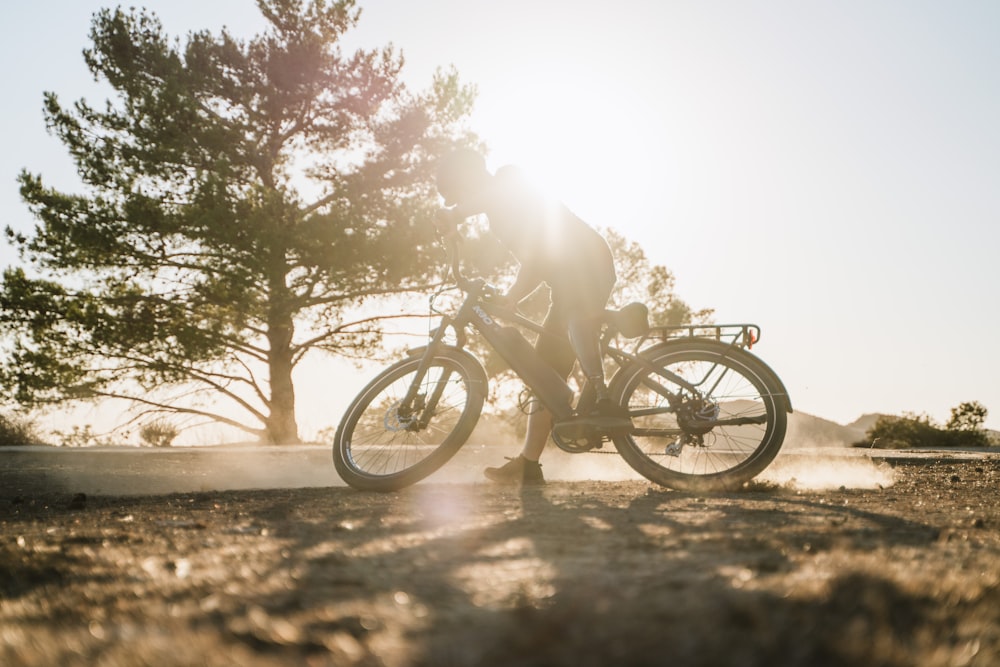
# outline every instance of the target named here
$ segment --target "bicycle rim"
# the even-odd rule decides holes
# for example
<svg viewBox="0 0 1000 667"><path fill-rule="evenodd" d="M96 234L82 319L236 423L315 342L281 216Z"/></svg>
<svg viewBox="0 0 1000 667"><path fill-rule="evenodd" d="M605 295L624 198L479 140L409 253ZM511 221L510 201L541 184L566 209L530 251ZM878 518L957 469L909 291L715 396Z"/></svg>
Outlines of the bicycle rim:
<svg viewBox="0 0 1000 667"><path fill-rule="evenodd" d="M348 410L338 430L333 453L338 471L348 484L357 488L372 490L396 490L420 480L436 470L453 455L468 437L478 418L484 399L483 389L460 362L445 355L434 359L419 386L417 405L436 399L435 406L409 414L401 409L403 400L414 380L420 362L419 358L408 359L386 370L363 391ZM418 425L417 421L427 414L430 418L426 424Z"/></svg>
<svg viewBox="0 0 1000 667"><path fill-rule="evenodd" d="M650 358L654 365L670 374L634 365L618 386L618 399L634 413L635 434L615 438L615 446L630 465L650 480L674 488L689 490L724 490L738 487L761 472L776 456L784 438L787 422L779 384L756 358L741 350L704 342L690 342L655 350ZM671 406L663 394L665 390L680 397L682 407ZM682 387L669 374L683 378L690 386Z"/></svg>

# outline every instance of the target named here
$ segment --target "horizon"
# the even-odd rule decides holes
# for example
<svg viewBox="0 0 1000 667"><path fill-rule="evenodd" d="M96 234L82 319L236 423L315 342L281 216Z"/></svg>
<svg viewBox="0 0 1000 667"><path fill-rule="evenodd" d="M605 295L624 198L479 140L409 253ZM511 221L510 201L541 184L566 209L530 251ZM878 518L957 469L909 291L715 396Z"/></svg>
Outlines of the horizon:
<svg viewBox="0 0 1000 667"><path fill-rule="evenodd" d="M432 0L422 3L360 3L363 17L344 49L395 44L407 58L403 79L416 91L428 87L433 69L454 64L463 80L480 88L471 126L490 145L489 166L518 163L593 226L613 228L641 245L651 260L673 271L678 296L696 309L715 308L717 322L757 322L764 332L757 352L788 386L793 408L845 426L865 414L926 414L942 424L959 403L977 400L990 410L984 427L1000 430L1000 388L993 380L1000 366L987 341L974 343L973 336L1000 329L991 289L1000 282L1000 263L995 261L1000 217L1000 80L993 73L1000 60L1000 5L984 1L961 3L854 2L806 6L786 0L686 4L625 1L610 12L601 2L489 3ZM44 128L41 91L55 91L65 103L83 97L94 104L108 96L82 63L92 12L115 3L66 1L5 7L5 61L21 65L4 76L10 94L3 113L6 150L0 171L0 223L27 231L34 222L18 196L15 178L22 167L67 191L78 187L67 152ZM157 13L171 36L202 29L248 37L264 26L252 0L203 3L159 0L140 3ZM316 391L300 391L300 421L316 432L324 415L342 412L356 387L334 407ZM331 371L299 373L303 386L322 387ZM6 241L0 246L4 265L17 262ZM375 370L354 377L359 389Z"/></svg>

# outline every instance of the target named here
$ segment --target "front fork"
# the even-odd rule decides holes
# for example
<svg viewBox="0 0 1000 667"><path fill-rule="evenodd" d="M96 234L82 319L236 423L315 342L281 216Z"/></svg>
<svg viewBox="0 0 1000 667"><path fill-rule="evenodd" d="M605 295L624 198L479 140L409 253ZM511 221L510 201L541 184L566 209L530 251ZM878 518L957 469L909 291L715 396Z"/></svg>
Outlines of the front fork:
<svg viewBox="0 0 1000 667"><path fill-rule="evenodd" d="M413 379L404 397L396 404L395 409L400 422L405 424L405 430L417 432L426 429L434 415L438 403L442 397L452 373L447 367L441 366L442 375L436 382L429 396L425 393L421 393L427 374L438 351L441 347L448 328L454 324L449 318L443 318L441 324L433 333L427 346L410 350L410 356L421 355L421 360ZM464 344L464 333L457 327L453 327L459 337L460 346Z"/></svg>

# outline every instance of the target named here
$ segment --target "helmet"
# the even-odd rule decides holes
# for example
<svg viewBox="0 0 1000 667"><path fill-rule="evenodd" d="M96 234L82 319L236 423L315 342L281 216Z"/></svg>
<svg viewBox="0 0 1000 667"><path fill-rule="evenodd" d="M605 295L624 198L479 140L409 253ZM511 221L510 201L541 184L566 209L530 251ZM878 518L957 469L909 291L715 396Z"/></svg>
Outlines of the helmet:
<svg viewBox="0 0 1000 667"><path fill-rule="evenodd" d="M461 194L487 174L485 159L479 152L466 148L461 148L441 158L437 166L437 186L439 191L445 199L445 203L450 206L456 203Z"/></svg>

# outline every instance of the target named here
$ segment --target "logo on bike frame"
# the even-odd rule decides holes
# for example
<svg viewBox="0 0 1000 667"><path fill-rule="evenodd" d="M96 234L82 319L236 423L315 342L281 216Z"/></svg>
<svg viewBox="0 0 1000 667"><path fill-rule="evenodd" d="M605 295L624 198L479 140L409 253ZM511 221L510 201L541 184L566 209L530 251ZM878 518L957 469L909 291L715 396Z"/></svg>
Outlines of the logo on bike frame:
<svg viewBox="0 0 1000 667"><path fill-rule="evenodd" d="M490 326L495 326L496 324L494 320L478 306L474 306L473 310L480 319L486 324Z"/></svg>

